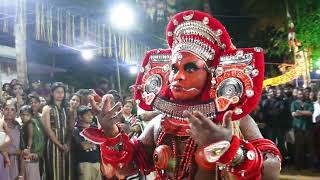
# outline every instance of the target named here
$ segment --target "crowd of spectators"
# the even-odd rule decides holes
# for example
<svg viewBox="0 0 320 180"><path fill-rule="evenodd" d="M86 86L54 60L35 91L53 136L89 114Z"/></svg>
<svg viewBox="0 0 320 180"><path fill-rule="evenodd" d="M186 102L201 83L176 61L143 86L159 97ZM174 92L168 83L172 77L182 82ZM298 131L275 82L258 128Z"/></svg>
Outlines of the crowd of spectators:
<svg viewBox="0 0 320 180"><path fill-rule="evenodd" d="M290 85L283 85L285 86L273 87L268 87L265 91L262 97L259 105L251 114L256 121L258 126L264 137L269 139L276 143L283 156L285 166L291 166L298 170L305 169L319 169L320 146L320 91L309 87L305 88L295 88Z"/></svg>
<svg viewBox="0 0 320 180"><path fill-rule="evenodd" d="M63 179L98 180L112 178L103 176L108 174L108 167L101 165L100 152L98 146L84 139L80 134L84 128L95 127L99 126L96 112L91 108L97 97L101 97L105 94L112 94L115 102L122 101L122 113L123 119L120 123L122 129L128 133L130 137L139 136L144 129L146 121L157 115L156 112L142 114L137 116L136 106L132 98L132 92L128 91L125 96L120 96L116 90L109 89L108 81L103 81L94 89L80 89L76 91L62 83L44 84L34 81L28 89L15 78L9 83L3 84L0 98L0 180L13 180L18 179L35 180L46 179L50 180ZM264 137L274 141L282 153L284 166L293 166L298 170L308 168L319 169L320 145L320 91L309 88L295 88L289 85L266 88L257 107L251 114ZM143 179L140 173L125 179Z"/></svg>
<svg viewBox="0 0 320 180"><path fill-rule="evenodd" d="M120 123L123 128L131 136L137 136L143 131L144 125L141 120L140 116L136 116L136 107L132 99L131 92L127 92L125 96L120 96L116 90L110 90L107 81L103 81L94 89L80 89L76 91L63 83L43 84L39 82L33 82L28 89L21 83L15 79L8 83L3 84L0 95L0 180L14 180L18 179L35 180L46 179L50 180L63 179L98 180L105 178L100 171L106 168L100 166L100 150L98 146L84 139L80 134L84 128L99 126L96 114L92 108L92 97L101 97L105 94L112 94L115 101L120 101L123 105L123 119ZM138 174L130 178L139 178Z"/></svg>

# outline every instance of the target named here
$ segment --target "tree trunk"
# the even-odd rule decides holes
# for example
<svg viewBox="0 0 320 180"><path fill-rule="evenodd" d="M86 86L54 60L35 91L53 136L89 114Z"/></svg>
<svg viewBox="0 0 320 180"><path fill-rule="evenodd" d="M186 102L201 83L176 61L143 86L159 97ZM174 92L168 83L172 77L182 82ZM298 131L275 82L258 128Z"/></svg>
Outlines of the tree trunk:
<svg viewBox="0 0 320 180"><path fill-rule="evenodd" d="M27 36L26 27L26 5L25 0L18 0L16 9L17 13L16 12L15 27L15 37L16 57L16 61L17 75L18 79L22 84L26 85L28 84L27 67L26 46L26 34Z"/></svg>

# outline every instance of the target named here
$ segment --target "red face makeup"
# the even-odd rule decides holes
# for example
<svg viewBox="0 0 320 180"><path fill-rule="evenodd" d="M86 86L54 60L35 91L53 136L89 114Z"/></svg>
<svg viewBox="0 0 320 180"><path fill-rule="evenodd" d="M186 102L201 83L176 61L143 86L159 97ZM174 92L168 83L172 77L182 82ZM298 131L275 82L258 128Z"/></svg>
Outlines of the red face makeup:
<svg viewBox="0 0 320 180"><path fill-rule="evenodd" d="M197 56L191 53L187 52L180 52L180 57L172 59L171 71L169 77L170 89L174 98L181 101L187 101L194 100L200 96L206 84L208 76L208 72L204 68L206 65L205 61L201 59Z"/></svg>

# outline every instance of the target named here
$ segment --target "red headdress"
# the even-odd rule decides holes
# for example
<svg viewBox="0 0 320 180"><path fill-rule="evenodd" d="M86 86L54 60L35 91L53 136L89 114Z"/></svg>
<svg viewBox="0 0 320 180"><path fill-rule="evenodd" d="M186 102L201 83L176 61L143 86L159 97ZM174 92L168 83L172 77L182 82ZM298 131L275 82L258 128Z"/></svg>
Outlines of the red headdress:
<svg viewBox="0 0 320 180"><path fill-rule="evenodd" d="M191 10L176 14L168 23L166 33L169 49L161 50L151 50L145 56L135 84L135 98L141 108L145 110L157 109L172 117L183 120L182 111L187 110L198 110L204 113L208 117L213 118L217 121L222 120L223 114L228 110L234 110L234 114L232 118L236 120L250 113L256 106L261 95L264 72L264 60L263 49L258 47L252 48L237 48L233 46L230 36L223 25L216 19L205 13ZM193 104L180 104L173 101L168 86L168 76L170 72L171 58L179 58L181 51L187 51L199 57L205 61L209 68L210 74L207 85L198 103Z"/></svg>

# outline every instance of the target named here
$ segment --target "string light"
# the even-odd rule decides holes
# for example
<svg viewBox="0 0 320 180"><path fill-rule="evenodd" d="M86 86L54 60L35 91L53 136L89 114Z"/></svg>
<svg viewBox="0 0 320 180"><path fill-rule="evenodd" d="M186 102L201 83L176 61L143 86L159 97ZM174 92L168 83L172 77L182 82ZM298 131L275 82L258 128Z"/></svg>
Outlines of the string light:
<svg viewBox="0 0 320 180"><path fill-rule="evenodd" d="M263 85L264 87L269 86L277 86L283 84L284 84L298 78L298 77L302 76L305 71L305 67L300 65L295 65L292 69L285 73L285 74L275 77L264 80Z"/></svg>

